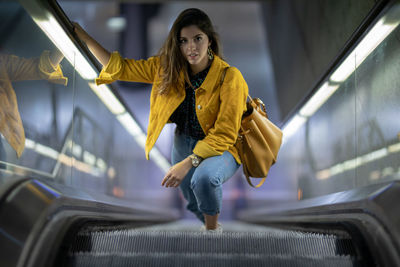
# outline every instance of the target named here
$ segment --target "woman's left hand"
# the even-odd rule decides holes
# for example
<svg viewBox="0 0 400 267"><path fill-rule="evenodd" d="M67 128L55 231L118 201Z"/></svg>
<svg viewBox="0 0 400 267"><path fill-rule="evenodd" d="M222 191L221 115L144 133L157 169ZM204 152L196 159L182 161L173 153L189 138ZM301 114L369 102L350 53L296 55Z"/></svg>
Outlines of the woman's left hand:
<svg viewBox="0 0 400 267"><path fill-rule="evenodd" d="M192 168L191 160L189 157L171 167L167 173L162 181L162 186L169 187L178 187L181 183L191 168Z"/></svg>

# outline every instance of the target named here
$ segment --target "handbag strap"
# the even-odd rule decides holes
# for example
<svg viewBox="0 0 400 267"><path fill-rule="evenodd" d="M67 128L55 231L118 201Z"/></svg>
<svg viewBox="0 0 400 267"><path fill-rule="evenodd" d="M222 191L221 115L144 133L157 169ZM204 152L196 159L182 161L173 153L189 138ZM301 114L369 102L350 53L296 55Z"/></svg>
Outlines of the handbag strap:
<svg viewBox="0 0 400 267"><path fill-rule="evenodd" d="M220 82L219 86L220 85L221 87L223 83L226 75L227 70L231 67L227 66L229 67L225 67L222 73L221 79ZM253 100L249 94L248 95L248 99L249 97L250 101L254 101Z"/></svg>
<svg viewBox="0 0 400 267"><path fill-rule="evenodd" d="M247 181L250 186L254 188L258 188L262 186L266 179L266 177L262 178L262 179L257 185L253 185L253 183L251 181L250 177L246 174L245 173L246 179Z"/></svg>
<svg viewBox="0 0 400 267"><path fill-rule="evenodd" d="M223 70L220 82L219 86L220 85L221 87L223 83L226 75L226 73L229 68L229 66L225 68L223 69L225 70Z"/></svg>
<svg viewBox="0 0 400 267"><path fill-rule="evenodd" d="M247 169L244 164L242 164L243 172L249 185L254 188L258 188L262 186L266 179L266 177L263 177L260 182L256 185L255 185L252 183L249 175ZM240 145L236 148L241 150L243 148ZM241 137L244 138L246 138L246 136Z"/></svg>
<svg viewBox="0 0 400 267"><path fill-rule="evenodd" d="M251 187L258 188L264 184L264 183L267 178L267 177L262 178L260 182L256 185L252 185L254 184L252 183L249 176L247 175L245 175L246 177L247 182Z"/></svg>

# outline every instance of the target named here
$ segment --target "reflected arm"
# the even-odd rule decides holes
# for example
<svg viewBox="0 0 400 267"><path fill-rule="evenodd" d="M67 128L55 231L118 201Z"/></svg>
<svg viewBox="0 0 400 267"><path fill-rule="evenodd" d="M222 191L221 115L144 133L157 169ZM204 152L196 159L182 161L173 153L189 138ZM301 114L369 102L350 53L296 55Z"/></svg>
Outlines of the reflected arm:
<svg viewBox="0 0 400 267"><path fill-rule="evenodd" d="M49 57L51 64L55 67L59 65L62 60L63 60L64 56L58 49L54 49L56 50L51 51Z"/></svg>
<svg viewBox="0 0 400 267"><path fill-rule="evenodd" d="M108 51L102 46L94 39L77 23L73 23L74 27L74 31L80 40L85 43L91 52L96 58L103 66L103 67L106 66L110 58L111 54L109 51Z"/></svg>
<svg viewBox="0 0 400 267"><path fill-rule="evenodd" d="M63 55L57 50L51 52L45 49L39 57L35 58L25 58L14 55L1 55L1 61L3 62L4 70L7 74L8 79L11 81L38 80L44 79L52 82L60 84L67 85L68 78L64 76L59 63L63 59Z"/></svg>

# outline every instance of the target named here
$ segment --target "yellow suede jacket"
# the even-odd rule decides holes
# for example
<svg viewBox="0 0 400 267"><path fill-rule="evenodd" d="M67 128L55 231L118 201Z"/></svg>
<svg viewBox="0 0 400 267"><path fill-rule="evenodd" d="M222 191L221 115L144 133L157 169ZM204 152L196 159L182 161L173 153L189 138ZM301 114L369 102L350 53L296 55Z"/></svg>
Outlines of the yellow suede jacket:
<svg viewBox="0 0 400 267"><path fill-rule="evenodd" d="M240 127L242 114L246 111L246 103L248 92L248 86L239 70L235 67L231 67L227 70L222 87L220 83L223 71L229 65L219 57L215 56L207 76L203 83L195 92L196 112L199 122L206 136L203 140L198 141L192 152L203 158L220 155L225 151L229 151L234 157L236 161L240 164L240 159L237 151L234 145L236 141ZM177 88L179 93L174 90L165 95L158 94L158 87L161 82L160 74L160 57L152 57L146 60L123 59L118 52L113 52L107 65L104 67L96 81L97 84L110 83L116 80L149 83L153 84L150 101L150 115L146 143L145 148L146 158L149 159L149 153L166 123L170 122L169 118L175 110L183 101L185 97L185 87ZM180 78L183 79L183 73Z"/></svg>

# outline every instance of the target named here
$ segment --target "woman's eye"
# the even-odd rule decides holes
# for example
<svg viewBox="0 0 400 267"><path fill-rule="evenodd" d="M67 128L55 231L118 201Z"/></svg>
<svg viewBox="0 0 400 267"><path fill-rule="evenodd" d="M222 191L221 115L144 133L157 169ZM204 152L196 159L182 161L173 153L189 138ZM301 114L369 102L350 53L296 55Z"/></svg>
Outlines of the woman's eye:
<svg viewBox="0 0 400 267"><path fill-rule="evenodd" d="M201 38L200 36L196 38L197 41L201 41L202 40L202 36Z"/></svg>
<svg viewBox="0 0 400 267"><path fill-rule="evenodd" d="M187 41L184 39L180 39L179 42L181 44L183 44Z"/></svg>

